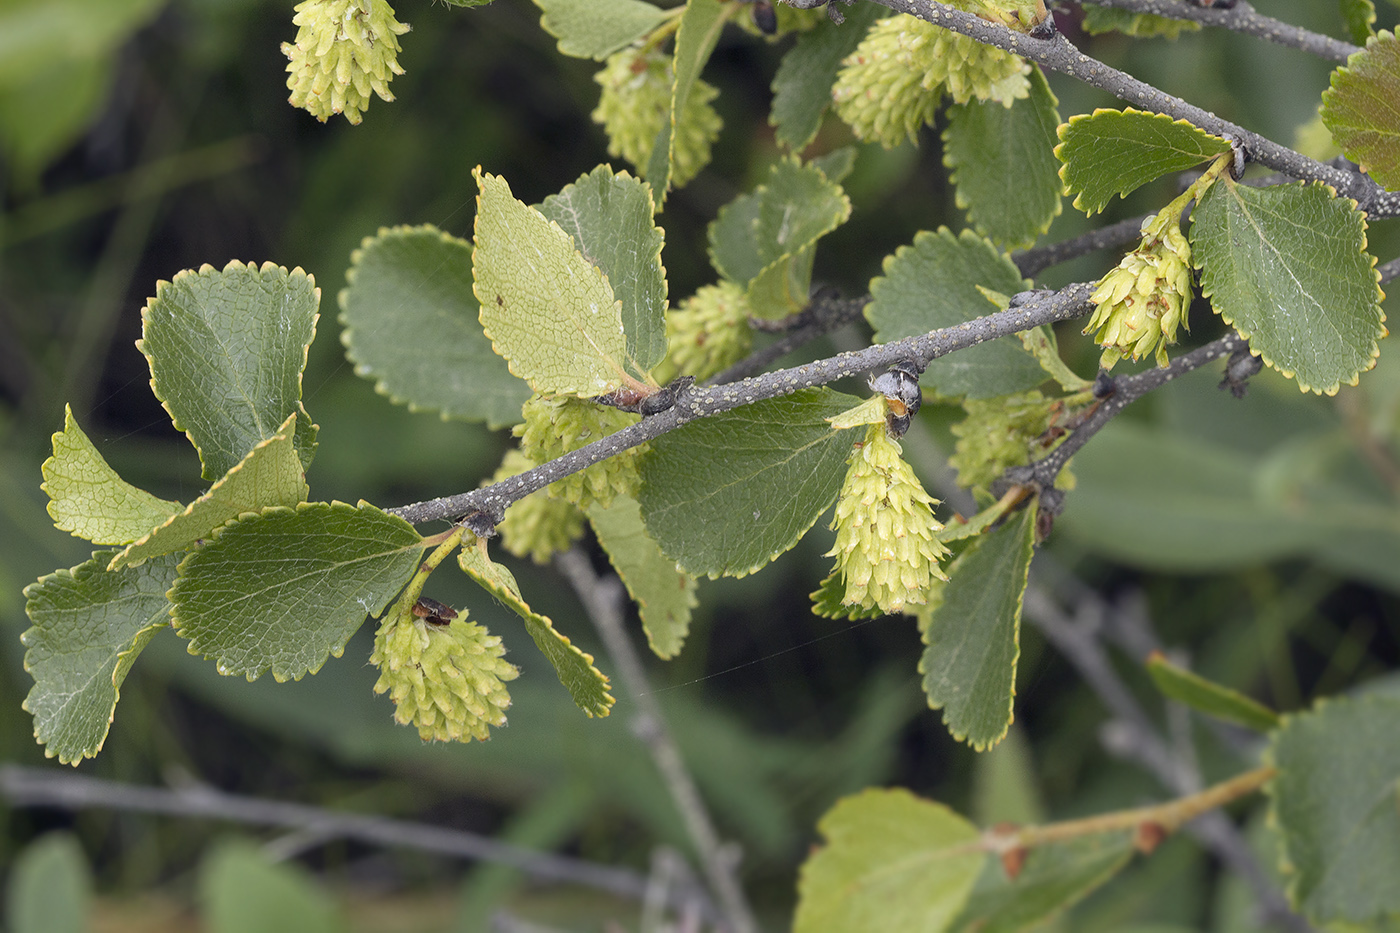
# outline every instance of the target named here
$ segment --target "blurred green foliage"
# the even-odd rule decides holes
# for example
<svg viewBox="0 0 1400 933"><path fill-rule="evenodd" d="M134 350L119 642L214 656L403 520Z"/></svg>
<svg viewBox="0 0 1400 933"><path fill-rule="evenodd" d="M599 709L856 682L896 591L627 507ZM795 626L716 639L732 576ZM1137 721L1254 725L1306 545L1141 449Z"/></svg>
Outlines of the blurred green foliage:
<svg viewBox="0 0 1400 933"><path fill-rule="evenodd" d="M201 491L198 461L149 392L146 363L133 347L143 301L179 270L236 259L304 267L322 287L321 316L304 389L322 444L308 478L316 498L394 505L471 488L496 468L506 435L397 408L355 376L338 340L335 299L353 248L383 225L429 223L466 237L474 214L473 165L504 176L521 199L535 203L606 159L590 62L559 57L530 3L506 0L473 11L407 0L397 102L374 101L360 126L317 122L287 105L281 43L292 38L290 4L237 0L7 0L0 2L0 149L4 159L0 254L0 762L43 763L23 701L23 585L89 555L45 515L39 468L66 404L121 475L158 495L188 501ZM1375 466L1400 452L1400 363L1386 346L1378 370L1334 399L1315 399L1266 374L1237 405L1200 373L1151 398L1087 449L1075 467L1081 482L1048 549L1054 566L1109 595L1141 589L1164 641L1189 651L1200 673L1288 710L1394 669L1400 658L1397 480ZM829 533L819 530L760 575L703 584L692 638L676 662L649 664L661 701L723 834L743 846L745 879L765 920L784 924L815 821L841 794L894 782L986 819L1077 815L1135 803L1161 792L1143 773L1107 757L1096 740L1104 709L1032 629L1023 634L1015 742L981 758L954 743L924 703L914 666L921 644L910 619L889 618L843 627L811 616L806 597L824 572ZM232 791L437 822L643 870L655 845L688 849L682 826L629 722L635 707L623 696L610 719L584 721L559 688L506 610L475 604L471 612L503 637L526 674L512 688L511 726L485 745L431 746L391 722L389 702L372 694L368 626L317 676L290 684L222 678L167 633L152 642L129 679L107 748L83 772L145 784L195 779ZM145 891L207 906L212 930L240 929L225 887L273 871L283 898L332 925L323 897L239 847L214 848L221 826L125 813L12 810L0 799L0 865L10 865L9 924L18 933L37 870L55 884L86 885L77 847L91 864L103 916L119 917ZM1176 41L1073 37L1102 60L1284 143L1311 118L1330 69L1296 51L1209 30ZM713 279L705 257L705 225L721 206L762 179L778 152L767 123L768 85L781 51L731 29L706 72L726 124L712 167L667 201L665 266L674 301ZM376 895L450 905L417 920L423 929L480 930L500 903L540 922L591 930L628 907L594 897L524 891L514 871L337 843L315 850L311 863L339 895L373 877ZM922 148L864 149L846 186L855 214L820 250L816 277L856 294L915 230L961 225L934 137ZM1189 840L1175 839L1081 906L1062 930L1259 930L1246 895ZM577 606L544 569L512 564L532 602L611 671ZM1124 462L1159 482L1197 489L1191 508L1123 506ZM1313 0L1278 0L1270 15L1340 35L1336 7ZM1065 116L1113 104L1104 94L1052 77ZM1098 277L1113 260L1098 254L1049 270L1041 285ZM1155 184L1109 209L1108 222L1154 208L1176 193ZM1219 472L1181 476L1162 470L1186 444L1202 450ZM1214 734L1197 738L1206 774L1232 771L1234 759ZM1088 373L1098 352L1071 327L1060 333L1072 366ZM1384 261L1398 252L1397 222L1372 224L1370 247ZM1066 209L1046 239L1063 239L1089 227L1082 215ZM926 405L927 422L948 449L950 411ZM815 357L869 338L846 332L803 351ZM830 120L815 144L823 152L850 141ZM1220 325L1198 305L1194 340L1213 338ZM135 927L153 930L170 912L151 900ZM435 596L461 605L467 584L446 580ZM351 912L354 929L383 928L369 909ZM1122 673L1149 699L1147 676L1125 664Z"/></svg>

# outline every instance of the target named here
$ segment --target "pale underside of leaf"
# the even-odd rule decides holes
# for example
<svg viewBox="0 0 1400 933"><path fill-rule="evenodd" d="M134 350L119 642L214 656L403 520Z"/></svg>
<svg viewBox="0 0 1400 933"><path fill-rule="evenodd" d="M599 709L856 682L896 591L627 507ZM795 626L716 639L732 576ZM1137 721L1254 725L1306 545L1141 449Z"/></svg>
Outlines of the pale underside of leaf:
<svg viewBox="0 0 1400 933"><path fill-rule="evenodd" d="M70 408L65 407L65 427L52 437L53 455L42 464L44 481L41 487L49 496L47 510L57 528L98 544L128 544L166 520L180 509L180 503L160 499L124 481L108 464L78 425Z"/></svg>
<svg viewBox="0 0 1400 933"><path fill-rule="evenodd" d="M605 276L578 252L570 235L539 212L515 199L504 179L475 170L480 190L476 223L476 248L473 254L474 291L481 304L480 321L498 353L507 359L514 374L526 380L537 392L589 396L608 392L623 385L627 347L619 305Z"/></svg>
<svg viewBox="0 0 1400 933"><path fill-rule="evenodd" d="M517 583L508 569L490 560L482 546L467 546L458 551L458 564L465 573L519 616L537 647L554 668L561 682L579 708L590 717L607 717L615 701L609 690L609 679L595 667L593 657L580 649L555 628L549 618L532 610L522 597Z"/></svg>
<svg viewBox="0 0 1400 933"><path fill-rule="evenodd" d="M258 511L269 506L293 506L305 501L309 490L294 444L297 415L292 413L273 437L259 444L204 494L114 557L108 569L113 570L136 565L152 557L190 549L212 534L215 529L245 513Z"/></svg>

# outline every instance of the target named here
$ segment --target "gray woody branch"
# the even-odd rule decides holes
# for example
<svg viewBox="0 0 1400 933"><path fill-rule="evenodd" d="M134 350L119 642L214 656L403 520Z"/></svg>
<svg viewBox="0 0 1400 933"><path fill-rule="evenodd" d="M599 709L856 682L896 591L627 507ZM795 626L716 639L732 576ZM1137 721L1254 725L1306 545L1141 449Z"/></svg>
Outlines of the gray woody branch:
<svg viewBox="0 0 1400 933"><path fill-rule="evenodd" d="M1203 25L1219 27L1288 47L1295 48L1324 59L1345 62L1350 55L1361 50L1357 46L1257 13L1249 3L1241 2L1230 9L1205 7L1179 0L1090 0L1095 5L1195 22Z"/></svg>
<svg viewBox="0 0 1400 933"><path fill-rule="evenodd" d="M722 385L690 389L682 393L672 408L524 473L474 491L387 510L413 524L454 518L480 512L497 522L508 505L568 475L655 438L690 421L884 367L900 361L915 361L921 369L934 359L994 339L1085 314L1091 309L1088 299L1094 283L1077 283L1055 292L1038 292L1024 304L958 325L856 351L842 353L823 360Z"/></svg>
<svg viewBox="0 0 1400 933"><path fill-rule="evenodd" d="M1229 135L1244 146L1250 159L1294 178L1325 183L1335 189L1338 194L1355 200L1359 208L1375 219L1400 216L1400 193L1388 192L1363 174L1320 163L1141 81L1084 54L1057 31L1048 38L1036 38L930 0L869 0L893 11L908 14L1026 58L1051 71L1058 72L1105 91L1134 107L1184 120L1215 135ZM827 0L787 0L796 8L815 8Z"/></svg>

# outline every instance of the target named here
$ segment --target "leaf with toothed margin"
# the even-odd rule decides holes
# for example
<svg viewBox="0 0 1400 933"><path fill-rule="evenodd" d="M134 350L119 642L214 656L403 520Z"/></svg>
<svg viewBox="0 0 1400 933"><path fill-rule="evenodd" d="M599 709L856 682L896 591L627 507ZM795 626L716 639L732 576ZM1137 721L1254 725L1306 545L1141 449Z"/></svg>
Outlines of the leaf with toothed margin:
<svg viewBox="0 0 1400 933"><path fill-rule="evenodd" d="M1169 173L1183 171L1230 151L1229 143L1185 121L1129 108L1123 110L1099 109L1092 114L1075 116L1058 128L1060 143L1053 152L1062 164L1060 176L1068 193L1074 196L1074 207L1090 215L1102 211L1115 194L1122 196Z"/></svg>
<svg viewBox="0 0 1400 933"><path fill-rule="evenodd" d="M1340 13L1352 42L1363 46L1376 33L1374 26L1376 15L1374 0L1339 0Z"/></svg>
<svg viewBox="0 0 1400 933"><path fill-rule="evenodd" d="M251 681L269 669L279 682L317 672L331 653L337 656L368 615L377 617L417 570L425 541L408 523L363 502L358 505L318 502L290 508L273 507L222 527L211 542L186 556L179 565L178 576L169 594L176 632L190 641L189 651L216 661L221 674L247 676Z"/></svg>
<svg viewBox="0 0 1400 933"><path fill-rule="evenodd" d="M803 390L784 397L762 400L724 413L696 420L653 441L638 466L643 481L637 496L648 531L666 555L690 575L743 576L759 569L797 543L837 497L853 443L861 436L852 430L836 430L825 420L856 406L861 400L823 388Z"/></svg>
<svg viewBox="0 0 1400 933"><path fill-rule="evenodd" d="M1322 94L1321 119L1344 154L1372 176L1376 182L1392 192L1400 188L1400 115L1395 104L1400 97L1400 41L1393 33L1383 31L1368 40L1364 49L1349 57L1346 66L1333 71L1329 87Z"/></svg>
<svg viewBox="0 0 1400 933"><path fill-rule="evenodd" d="M1393 930L1400 908L1400 806L1400 696L1380 693L1322 701L1309 711L1285 716L1266 757L1279 772L1269 786L1271 824L1280 830L1290 903L1321 928L1355 930Z"/></svg>
<svg viewBox="0 0 1400 933"><path fill-rule="evenodd" d="M238 463L256 444L273 436L291 413L299 415L295 445L304 467L314 455L316 430L301 401L301 381L317 320L320 292L312 278L298 267L290 271L268 262L259 267L232 261L219 271L206 264L196 272L187 270L157 284L156 294L142 311L143 332L138 347L150 363L152 389L171 416L176 428L185 431L201 457L204 479L214 481Z"/></svg>
<svg viewBox="0 0 1400 933"><path fill-rule="evenodd" d="M649 186L625 173L614 173L608 165L601 165L555 195L548 196L538 211L568 233L585 259L602 270L620 304L622 326L627 338L627 357L630 374L641 381L666 356L665 318L667 287L661 256L664 235L653 219L654 207Z"/></svg>
<svg viewBox="0 0 1400 933"><path fill-rule="evenodd" d="M1034 502L1000 528L976 538L958 558L943 589L943 600L923 634L926 647L919 665L930 708L944 709L944 721L953 736L981 751L1002 740L1012 720L1022 603L1033 549L1036 507Z"/></svg>
<svg viewBox="0 0 1400 933"><path fill-rule="evenodd" d="M124 481L107 463L76 422L70 407L65 406L65 428L52 436L53 455L42 464L43 483L40 488L49 495L48 512L57 528L98 544L126 544L142 536L180 510L180 503L160 499Z"/></svg>
<svg viewBox="0 0 1400 933"><path fill-rule="evenodd" d="M687 0L676 35L672 58L673 79L669 111L654 145L644 174L653 191L653 198L658 208L664 204L670 187L676 158L676 123L687 111L686 103L717 44L723 26L737 6L714 0Z"/></svg>
<svg viewBox="0 0 1400 933"><path fill-rule="evenodd" d="M375 237L366 237L352 255L344 289L339 293L343 343L358 375L373 380L377 391L413 410L433 410L448 418L483 421L492 429L520 422L521 407L532 391L525 382L512 375L505 360L495 352L479 321L479 305L473 292L471 244L428 225L414 227L381 228Z"/></svg>
<svg viewBox="0 0 1400 933"><path fill-rule="evenodd" d="M904 789L869 789L839 801L817 824L826 844L816 848L801 868L794 933L867 933L889 930L941 933L962 910L988 856L977 844L980 832L969 821L942 804L918 798Z"/></svg>
<svg viewBox="0 0 1400 933"><path fill-rule="evenodd" d="M543 30L557 39L559 51L566 56L601 60L646 35L667 19L671 12L638 0L533 0L542 11L541 24Z"/></svg>
<svg viewBox="0 0 1400 933"><path fill-rule="evenodd" d="M667 558L647 531L636 499L619 495L608 508L591 507L587 514L600 544L638 607L640 617L649 645L656 655L666 660L679 654L690 626L692 609L697 605L695 579L678 568L674 560Z"/></svg>
<svg viewBox="0 0 1400 933"><path fill-rule="evenodd" d="M261 443L204 494L114 557L108 569L136 565L152 557L190 549L213 534L214 530L244 514L272 506L294 506L306 500L308 489L293 443L297 415L292 414L274 437Z"/></svg>
<svg viewBox="0 0 1400 933"><path fill-rule="evenodd" d="M1202 291L1222 319L1250 341L1250 350L1305 390L1334 395L1342 383L1356 385L1359 373L1372 368L1379 353L1378 341L1386 334L1375 258L1366 250L1366 221L1354 202L1336 197L1331 188L1318 184L1293 184L1254 189L1223 177L1206 192L1192 214L1192 261L1200 271Z"/></svg>
<svg viewBox="0 0 1400 933"><path fill-rule="evenodd" d="M1061 185L1054 150L1059 119L1056 99L1038 66L1031 67L1028 96L1007 107L996 101L976 101L953 105L948 109L948 124L943 134L945 165L950 169L958 207L964 210L977 231L1006 249L1028 247L1045 232L1062 209Z"/></svg>
<svg viewBox="0 0 1400 933"><path fill-rule="evenodd" d="M96 551L90 560L71 569L54 572L25 588L26 612L33 624L20 639L28 649L23 664L35 681L22 706L33 715L35 739L46 746L45 755L76 765L80 759L95 756L105 742L125 676L150 638L169 623L166 592L175 578L177 559L172 556L156 558L138 567L109 573L105 568L117 551Z"/></svg>
<svg viewBox="0 0 1400 933"><path fill-rule="evenodd" d="M588 396L604 394L623 385L627 347L620 307L606 276L579 252L571 236L541 213L516 199L504 178L483 173L479 167L473 171L480 190L475 228L476 247L473 253L474 291L481 304L480 320L497 353L507 359L511 372L527 381L537 393Z"/></svg>
<svg viewBox="0 0 1400 933"><path fill-rule="evenodd" d="M594 665L592 656L582 651L554 627L549 618L532 610L522 597L517 583L508 568L489 560L483 544L464 547L458 552L458 563L462 570L489 593L520 616L537 647L554 668L560 680L577 706L590 717L602 717L608 715L615 701L609 690L609 680Z"/></svg>
<svg viewBox="0 0 1400 933"><path fill-rule="evenodd" d="M871 300L863 312L875 331L875 342L883 343L961 324L997 311L981 289L1012 295L1029 287L1009 258L986 239L966 229L956 236L945 227L936 232L920 231L911 245L903 246L883 261L883 275L870 281ZM933 360L919 382L946 397L992 398L1035 387L1046 380L1046 374L1014 337L1006 337Z"/></svg>
<svg viewBox="0 0 1400 933"><path fill-rule="evenodd" d="M775 136L789 151L800 152L810 144L819 131L823 115L832 104L831 91L843 60L853 52L878 17L889 14L876 4L861 4L848 10L845 22L838 25L827 18L810 30L799 35L793 48L783 57L772 82L773 100L769 123L775 127Z"/></svg>

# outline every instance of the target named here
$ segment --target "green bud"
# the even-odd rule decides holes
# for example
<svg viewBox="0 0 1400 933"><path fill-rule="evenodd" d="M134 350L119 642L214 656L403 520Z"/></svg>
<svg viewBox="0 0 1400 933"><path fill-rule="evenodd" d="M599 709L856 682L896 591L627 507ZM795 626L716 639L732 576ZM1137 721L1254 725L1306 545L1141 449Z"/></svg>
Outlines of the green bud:
<svg viewBox="0 0 1400 933"><path fill-rule="evenodd" d="M306 0L296 6L293 24L299 27L295 43L282 43L281 50L289 58L287 87L291 91L290 104L305 109L324 123L333 114L343 114L351 124L358 124L373 92L386 102L395 100L388 86L394 75L404 74L396 58L401 48L397 38L411 28L395 19L393 8L384 0Z"/></svg>
<svg viewBox="0 0 1400 933"><path fill-rule="evenodd" d="M864 442L854 450L835 510L836 543L827 556L834 556L846 588L843 604L892 613L924 603L934 581L946 579L938 563L949 551L934 535L944 527L931 514L937 501L928 495L902 456L900 444L889 436L883 423L869 426Z"/></svg>
<svg viewBox="0 0 1400 933"><path fill-rule="evenodd" d="M730 281L722 281L715 285L704 286L677 308L666 312L666 328L668 347L667 363L669 371L658 371L657 378L664 383L679 375L690 375L702 381L742 359L751 351L753 333L748 321L750 310L744 287Z"/></svg>
<svg viewBox="0 0 1400 933"><path fill-rule="evenodd" d="M1028 464L1034 456L1046 453L1051 447L1036 441L1046 435L1060 401L1045 398L1037 389L985 400L967 399L961 402L967 413L965 418L951 427L956 440L954 455L949 458L949 465L957 469L959 486L986 488L1009 467Z"/></svg>
<svg viewBox="0 0 1400 933"><path fill-rule="evenodd" d="M524 422L512 430L521 440L521 452L533 463L545 463L640 421L640 416L574 397L545 398L535 395L523 405ZM565 500L586 511L594 502L606 508L617 494L633 495L640 484L636 457L645 445L627 450L547 486L549 495Z"/></svg>
<svg viewBox="0 0 1400 933"><path fill-rule="evenodd" d="M594 79L602 88L600 102L592 114L593 121L602 124L609 139L608 154L628 159L643 178L658 135L669 116L674 73L670 57L658 51L647 51L631 48L610 55ZM675 122L671 185L678 187L689 181L709 162L712 145L718 137L722 122L710 103L719 93L715 88L703 81L696 80Z"/></svg>
<svg viewBox="0 0 1400 933"><path fill-rule="evenodd" d="M563 499L553 498L540 489L509 506L498 528L506 550L518 557L529 556L536 564L547 564L555 553L568 549L583 533L585 517L579 509ZM507 451L502 463L490 482L494 483L518 474L537 465L517 449Z"/></svg>
<svg viewBox="0 0 1400 933"><path fill-rule="evenodd" d="M487 740L490 726L500 727L506 724L505 711L512 701L503 683L517 678L519 670L504 660L501 640L465 618L465 611L446 625L423 620L406 611L393 614L379 629L370 661L380 668L380 677L374 688L376 694L388 692L395 705L394 719L401 724L415 726L424 740L453 741Z"/></svg>
<svg viewBox="0 0 1400 933"><path fill-rule="evenodd" d="M1125 256L1118 266L1102 279L1090 299L1097 307L1083 333L1095 332L1094 341L1106 349L1100 362L1103 369L1110 369L1122 357L1131 355L1135 359L1154 353L1159 367L1169 364L1165 346L1176 343L1178 326L1189 328L1186 319L1193 292L1190 245L1179 228L1179 209L1170 206L1147 223L1139 247Z"/></svg>
<svg viewBox="0 0 1400 933"><path fill-rule="evenodd" d="M889 149L906 139L916 139L919 129L931 122L946 91L957 104L974 100L995 100L1009 107L1014 100L1029 96L1029 65L1020 57L926 22L907 13L879 20L843 64L832 91L836 112L860 139L877 141Z"/></svg>

